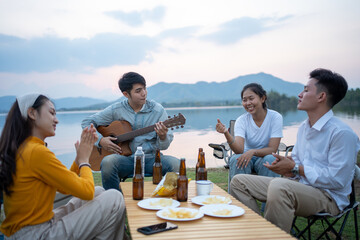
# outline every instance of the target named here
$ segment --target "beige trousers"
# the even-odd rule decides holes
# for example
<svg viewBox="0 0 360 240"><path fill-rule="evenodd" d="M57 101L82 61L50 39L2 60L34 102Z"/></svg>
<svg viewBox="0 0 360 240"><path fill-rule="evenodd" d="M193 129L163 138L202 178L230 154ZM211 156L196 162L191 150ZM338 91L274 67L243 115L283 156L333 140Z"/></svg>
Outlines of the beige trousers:
<svg viewBox="0 0 360 240"><path fill-rule="evenodd" d="M28 226L24 227L11 236L4 239L82 239L86 240L91 239L123 239L125 226L125 205L122 194L116 190L109 190L105 191L102 187L95 187L95 196L93 200L87 201L74 197L65 205L54 209L54 217L49 221L38 225Z"/></svg>
<svg viewBox="0 0 360 240"><path fill-rule="evenodd" d="M291 229L292 222L295 215L305 217L321 212L326 212L335 215L339 214L340 212L335 202L326 191L302 184L296 181L285 178L277 177L277 178L254 175L243 174L239 174L234 176L230 184L230 194L247 206L256 212L260 214L260 212L256 200L266 203L264 214L265 219L266 219L285 231L289 233Z"/></svg>

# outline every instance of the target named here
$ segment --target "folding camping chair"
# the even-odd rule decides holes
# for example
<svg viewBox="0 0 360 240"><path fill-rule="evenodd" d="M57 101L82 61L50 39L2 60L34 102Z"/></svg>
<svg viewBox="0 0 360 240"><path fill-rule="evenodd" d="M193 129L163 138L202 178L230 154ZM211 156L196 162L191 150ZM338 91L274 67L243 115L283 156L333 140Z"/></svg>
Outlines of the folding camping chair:
<svg viewBox="0 0 360 240"><path fill-rule="evenodd" d="M333 233L336 237L336 239L340 239L349 216L352 209L354 214L355 235L357 240L359 239L359 232L357 218L357 213L359 202L356 201L355 187L355 183L356 179L360 179L360 171L358 166L356 166L358 174L356 174L352 183L352 191L349 198L350 202L348 206L338 215L334 216L328 213L318 213L307 218L307 226L301 231L296 225L297 216L295 216L293 220L291 233L297 238L299 239L301 238L306 239L304 235L308 231L308 239L311 240L311 227L316 222L320 220L324 228L323 230L317 238L318 239L322 239L325 235L326 239L330 239L328 233L329 231ZM335 229L335 225L338 221L343 219L340 226L338 230Z"/></svg>
<svg viewBox="0 0 360 240"><path fill-rule="evenodd" d="M234 154L229 145L227 142L223 142L225 143L217 144L212 143L208 144L208 145L213 148L213 156L219 159L224 159L225 164L224 168L229 169L229 161L230 159ZM286 156L292 151L293 147L293 145L289 146L281 142L279 145L277 153L284 152L285 156ZM234 137L234 132L235 120L230 120L228 130L230 134ZM231 178L230 180L230 173L228 176L228 190L229 192Z"/></svg>

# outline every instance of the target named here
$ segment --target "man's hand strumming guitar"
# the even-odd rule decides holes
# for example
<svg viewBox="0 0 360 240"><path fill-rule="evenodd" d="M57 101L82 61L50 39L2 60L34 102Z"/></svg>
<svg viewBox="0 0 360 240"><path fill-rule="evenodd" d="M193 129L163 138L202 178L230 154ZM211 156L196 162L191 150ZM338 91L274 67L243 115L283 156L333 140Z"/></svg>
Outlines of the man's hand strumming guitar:
<svg viewBox="0 0 360 240"><path fill-rule="evenodd" d="M122 151L121 147L111 141L114 141L118 139L116 137L112 137L108 136L109 137L105 137L101 138L100 143L101 147L105 150L109 152L120 154L122 153Z"/></svg>

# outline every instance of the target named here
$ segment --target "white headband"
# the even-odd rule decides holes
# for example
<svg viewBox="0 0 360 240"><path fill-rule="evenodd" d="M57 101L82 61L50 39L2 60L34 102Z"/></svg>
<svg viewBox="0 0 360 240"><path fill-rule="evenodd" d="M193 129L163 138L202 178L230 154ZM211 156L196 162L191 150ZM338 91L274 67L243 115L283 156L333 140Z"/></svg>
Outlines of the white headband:
<svg viewBox="0 0 360 240"><path fill-rule="evenodd" d="M17 100L22 117L23 117L26 121L28 116L27 111L28 109L33 106L36 100L41 94L37 94L33 93L35 94L29 94L19 97L17 97Z"/></svg>

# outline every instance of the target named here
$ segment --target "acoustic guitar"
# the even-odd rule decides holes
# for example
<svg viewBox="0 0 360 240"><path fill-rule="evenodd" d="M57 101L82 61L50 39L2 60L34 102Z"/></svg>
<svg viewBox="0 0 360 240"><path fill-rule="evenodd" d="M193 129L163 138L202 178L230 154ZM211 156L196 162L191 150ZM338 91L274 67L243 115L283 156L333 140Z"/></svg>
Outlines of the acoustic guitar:
<svg viewBox="0 0 360 240"><path fill-rule="evenodd" d="M134 138L141 135L154 131L155 127L155 124L150 126L132 131L130 123L124 120L119 121L113 121L110 125L97 127L97 131L105 137L111 136L117 138L117 139L113 141L116 144L121 147L122 151L121 155L128 156L132 154L132 152L129 146L129 142ZM100 171L100 166L102 159L106 156L114 153L101 148L94 146L91 153L89 161L91 165L92 170L96 171ZM174 127L179 128L180 125L182 128L186 121L185 117L179 112L178 116L174 115L174 117L168 119L163 122L166 127L173 129Z"/></svg>

